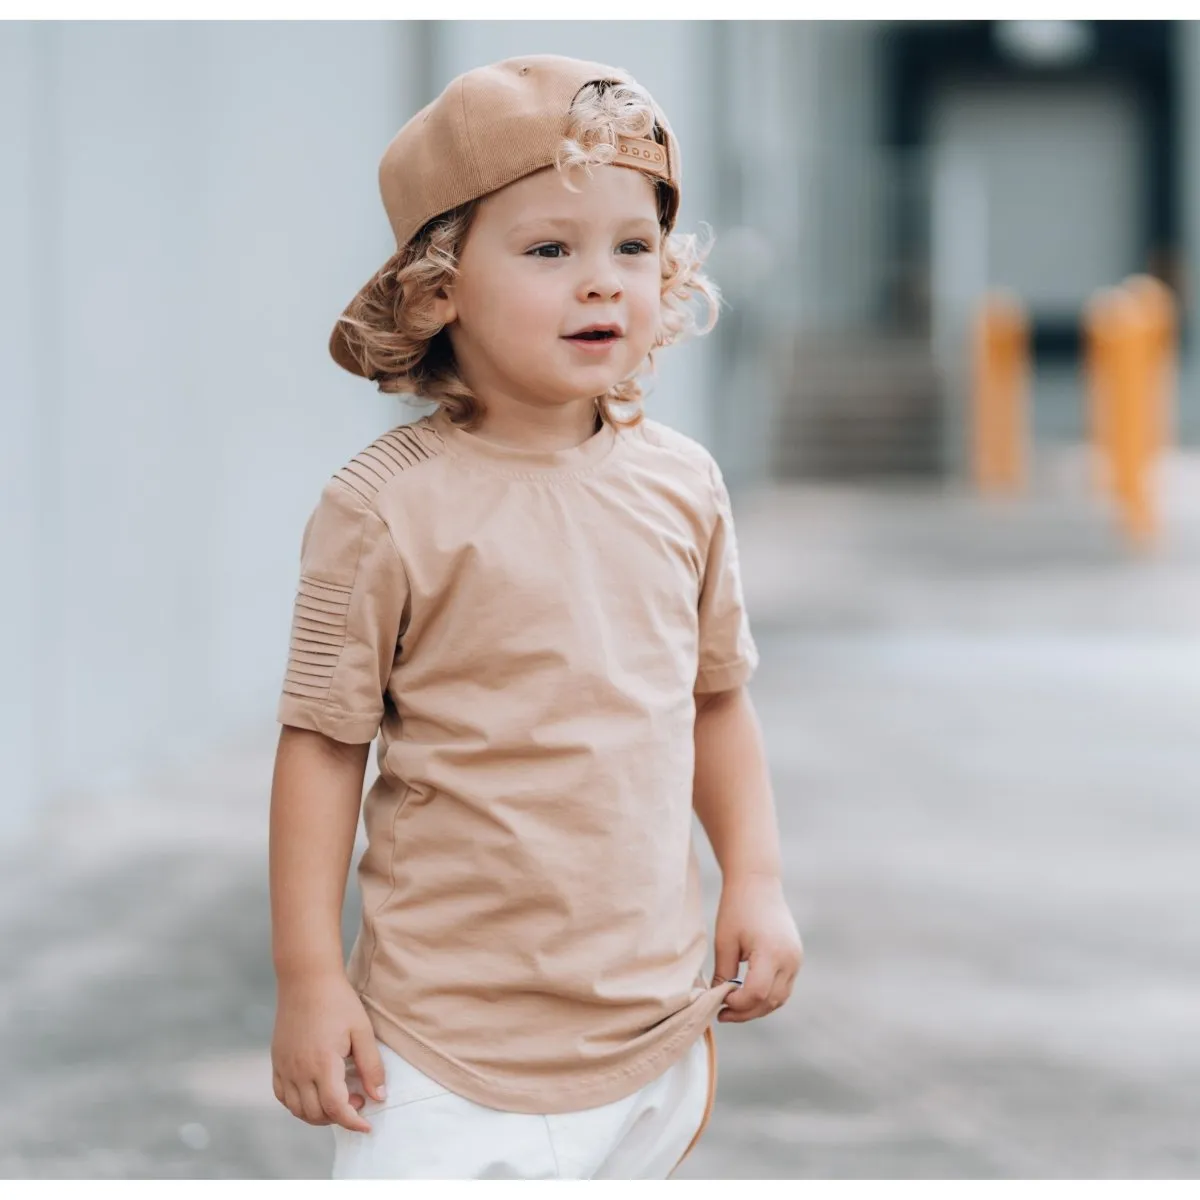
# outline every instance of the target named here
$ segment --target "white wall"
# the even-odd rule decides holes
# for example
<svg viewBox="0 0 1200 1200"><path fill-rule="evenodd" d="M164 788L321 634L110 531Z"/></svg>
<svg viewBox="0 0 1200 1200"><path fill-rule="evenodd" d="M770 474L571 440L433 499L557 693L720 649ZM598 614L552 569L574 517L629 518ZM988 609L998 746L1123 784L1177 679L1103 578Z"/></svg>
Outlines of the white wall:
<svg viewBox="0 0 1200 1200"><path fill-rule="evenodd" d="M44 354L36 344L30 302L34 292L34 245L45 210L37 206L29 181L45 169L38 136L44 122L35 87L40 48L37 27L29 23L0 23L0 141L7 164L0 170L0 292L0 474L0 627L5 633L5 685L0 696L0 837L27 822L39 782L34 715L38 674L37 621L40 559L34 550L43 513L41 490L45 483L38 468L40 446L38 365Z"/></svg>
<svg viewBox="0 0 1200 1200"><path fill-rule="evenodd" d="M332 469L407 411L335 368L324 347L340 308L392 248L375 181L379 155L415 99L405 92L419 51L409 29L395 23L115 23L0 24L0 126L6 151L0 170L0 319L4 340L0 362L1 620L10 637L0 747L5 765L0 834L28 828L37 805L63 789L102 787L161 762L179 760L252 723L273 721L303 521Z"/></svg>
<svg viewBox="0 0 1200 1200"><path fill-rule="evenodd" d="M715 34L710 52L708 137L712 140L719 205L716 214L718 237L711 262L713 274L725 291L726 308L716 332L718 385L713 407L714 438L727 477L734 485L762 477L768 470L777 399L776 357L805 311L817 280L811 239L805 237L817 198L799 168L800 159L817 140L814 76L821 32L812 22L728 22Z"/></svg>
<svg viewBox="0 0 1200 1200"><path fill-rule="evenodd" d="M806 329L864 329L874 320L873 310L884 276L884 204L900 183L897 160L880 152L878 122L880 79L876 63L881 37L877 21L796 22L792 38L806 33L813 45L807 56L793 55L794 71L807 75L802 104L796 104L792 119L808 123L810 133L795 155L804 207L799 217L810 272L801 317Z"/></svg>

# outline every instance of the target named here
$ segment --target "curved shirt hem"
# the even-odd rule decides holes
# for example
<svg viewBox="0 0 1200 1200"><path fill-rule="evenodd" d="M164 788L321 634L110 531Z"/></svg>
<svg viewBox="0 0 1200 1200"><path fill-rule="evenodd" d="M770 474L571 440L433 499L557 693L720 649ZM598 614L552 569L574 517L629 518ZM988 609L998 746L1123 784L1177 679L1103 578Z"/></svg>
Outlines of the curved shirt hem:
<svg viewBox="0 0 1200 1200"><path fill-rule="evenodd" d="M532 1083L480 1074L444 1056L407 1031L401 1023L380 1008L368 994L360 995L377 1038L416 1068L458 1096L500 1111L538 1115L562 1114L600 1106L623 1099L655 1079L682 1058L711 1023L736 984L726 984L706 990L701 996L661 1025L661 1037L629 1063L593 1074L581 1065L560 1069L557 1078L551 1077Z"/></svg>

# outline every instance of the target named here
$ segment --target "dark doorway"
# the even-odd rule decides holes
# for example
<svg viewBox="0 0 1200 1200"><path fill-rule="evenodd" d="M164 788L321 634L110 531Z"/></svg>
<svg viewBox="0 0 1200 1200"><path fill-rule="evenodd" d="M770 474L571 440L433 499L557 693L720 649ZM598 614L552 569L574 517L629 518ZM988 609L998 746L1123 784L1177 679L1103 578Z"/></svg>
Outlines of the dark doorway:
<svg viewBox="0 0 1200 1200"><path fill-rule="evenodd" d="M886 29L882 55L882 124L884 144L910 160L929 159L946 122L938 118L957 97L999 97L994 111L1002 110L1004 93L1011 93L1014 108L1036 115L1038 103L1057 115L1061 129L1091 130L1075 147L1080 173L1076 193L1069 198L1081 221L1099 215L1109 218L1108 232L1098 223L1093 236L1105 238L1112 254L1096 271L1150 271L1177 288L1180 268L1177 192L1177 107L1173 44L1175 21L1105 21L1071 22L1082 39L1081 52L1058 61L1013 53L1010 21L909 22ZM1069 360L1080 350L1079 306L1085 298L1064 278L1058 299L1029 288L1035 354L1042 360ZM900 191L888 219L893 262L920 263L928 216L919 193ZM917 271L899 275L888 300L890 314L904 324L926 303L925 282ZM1070 133L1062 139L1067 162L1042 159L1049 180L1070 179ZM1086 179L1111 180L1120 187L1091 186L1108 194L1090 195ZM1076 239L1076 258L1085 253L1086 239ZM956 128L960 138L971 127L961 120ZM1104 142L1105 122L1112 122L1110 143ZM1029 130L1039 133L1034 115ZM1039 153L1031 135L1031 153ZM1091 164L1084 163L1091 146Z"/></svg>

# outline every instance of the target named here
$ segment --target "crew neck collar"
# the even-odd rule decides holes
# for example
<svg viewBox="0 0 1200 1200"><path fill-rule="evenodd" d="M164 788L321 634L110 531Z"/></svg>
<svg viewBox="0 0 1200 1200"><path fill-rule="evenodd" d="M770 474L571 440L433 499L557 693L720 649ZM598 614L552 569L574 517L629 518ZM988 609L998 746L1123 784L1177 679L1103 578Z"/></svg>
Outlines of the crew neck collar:
<svg viewBox="0 0 1200 1200"><path fill-rule="evenodd" d="M442 436L451 452L457 456L492 470L518 477L567 475L590 469L606 458L615 445L617 431L607 422L602 422L600 430L578 445L558 450L541 450L499 444L467 432L453 423L445 409L440 409L430 417L431 424Z"/></svg>

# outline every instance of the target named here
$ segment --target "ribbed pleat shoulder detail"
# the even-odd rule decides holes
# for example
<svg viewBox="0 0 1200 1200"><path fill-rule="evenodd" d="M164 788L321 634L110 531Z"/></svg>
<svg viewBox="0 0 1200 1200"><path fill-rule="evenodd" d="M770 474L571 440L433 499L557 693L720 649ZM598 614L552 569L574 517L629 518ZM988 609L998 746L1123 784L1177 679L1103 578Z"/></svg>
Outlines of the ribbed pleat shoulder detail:
<svg viewBox="0 0 1200 1200"><path fill-rule="evenodd" d="M399 426L383 434L336 473L334 478L370 502L397 475L439 455L445 450L445 443L440 433L430 425L428 417L412 424Z"/></svg>

